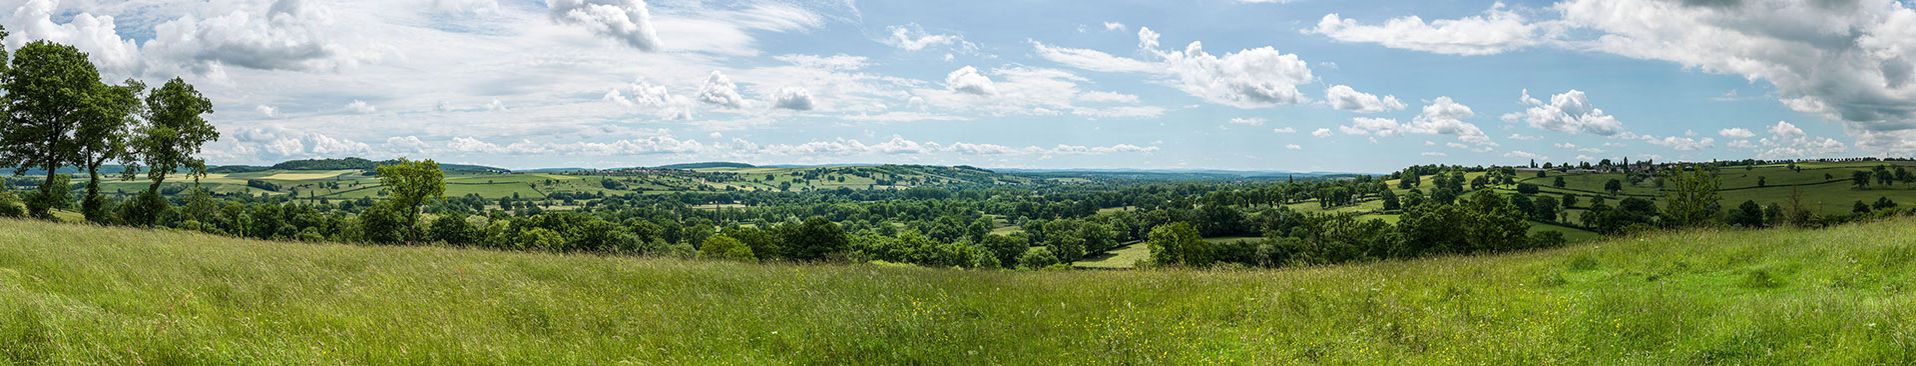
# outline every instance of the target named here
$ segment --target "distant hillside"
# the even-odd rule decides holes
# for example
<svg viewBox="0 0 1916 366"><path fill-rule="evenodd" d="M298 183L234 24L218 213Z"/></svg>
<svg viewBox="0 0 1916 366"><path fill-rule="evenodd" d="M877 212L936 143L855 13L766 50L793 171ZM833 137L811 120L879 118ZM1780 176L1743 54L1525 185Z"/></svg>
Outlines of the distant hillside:
<svg viewBox="0 0 1916 366"><path fill-rule="evenodd" d="M696 169L719 168L752 168L756 166L744 163L728 162L700 162L698 163L687 163L663 165L655 167L662 169Z"/></svg>
<svg viewBox="0 0 1916 366"><path fill-rule="evenodd" d="M398 360L455 364L1051 364L1065 358L1089 364L1909 364L1915 300L1906 290L1916 277L1916 220L1901 220L1820 230L1698 231L1653 234L1550 250L1277 270L997 271L875 266L764 265L583 255L559 255L431 247L334 245L244 240L189 233L0 219L0 364L380 364Z"/></svg>
<svg viewBox="0 0 1916 366"><path fill-rule="evenodd" d="M1357 174L1345 173L1262 171L1208 170L1103 169L1015 169L1008 168L997 170L1006 173L1045 178L1099 178L1137 180L1270 180L1335 178L1355 176Z"/></svg>
<svg viewBox="0 0 1916 366"><path fill-rule="evenodd" d="M377 162L355 157L335 159L308 159L287 161L273 165L271 168L285 170L370 170L379 165L391 164L392 160ZM439 164L442 170L453 172L508 172L508 169L476 165L455 164L443 162Z"/></svg>

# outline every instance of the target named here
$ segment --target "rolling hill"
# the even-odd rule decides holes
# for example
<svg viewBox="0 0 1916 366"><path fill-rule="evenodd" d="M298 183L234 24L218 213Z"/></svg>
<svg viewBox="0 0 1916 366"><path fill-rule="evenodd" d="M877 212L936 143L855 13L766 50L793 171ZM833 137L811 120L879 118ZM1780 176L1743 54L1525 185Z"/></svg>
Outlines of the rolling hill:
<svg viewBox="0 0 1916 366"><path fill-rule="evenodd" d="M1916 218L1819 230L1693 231L1632 237L1535 252L1263 271L968 271L909 267L756 265L655 259L520 253L424 247L378 247L250 241L186 233L0 220L0 363L164 364L608 364L612 363L1039 364L1066 360L1090 364L1735 364L1767 363L1906 364L1916 360L1916 298Z"/></svg>

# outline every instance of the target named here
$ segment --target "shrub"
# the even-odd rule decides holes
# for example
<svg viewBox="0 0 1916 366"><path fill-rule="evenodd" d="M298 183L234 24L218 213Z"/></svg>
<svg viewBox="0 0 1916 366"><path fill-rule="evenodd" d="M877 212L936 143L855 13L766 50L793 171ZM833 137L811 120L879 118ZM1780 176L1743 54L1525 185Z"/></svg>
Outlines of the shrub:
<svg viewBox="0 0 1916 366"><path fill-rule="evenodd" d="M1018 267L1022 269L1042 269L1059 264L1059 259L1048 248L1040 247L1029 249L1018 258Z"/></svg>
<svg viewBox="0 0 1916 366"><path fill-rule="evenodd" d="M746 262L757 262L750 247L726 235L720 234L706 239L698 251L697 257L701 259Z"/></svg>

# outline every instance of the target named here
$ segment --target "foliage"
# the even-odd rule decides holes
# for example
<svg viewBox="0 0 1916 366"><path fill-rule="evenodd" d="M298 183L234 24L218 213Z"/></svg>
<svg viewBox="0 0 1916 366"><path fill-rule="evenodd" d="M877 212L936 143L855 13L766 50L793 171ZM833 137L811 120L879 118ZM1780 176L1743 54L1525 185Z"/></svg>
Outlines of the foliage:
<svg viewBox="0 0 1916 366"><path fill-rule="evenodd" d="M1155 227L1150 231L1147 243L1151 248L1151 255L1156 264L1174 266L1206 267L1215 261L1212 245L1207 241L1188 223L1177 222Z"/></svg>
<svg viewBox="0 0 1916 366"><path fill-rule="evenodd" d="M698 258L705 259L744 262L755 262L756 260L750 247L731 237L721 234L707 239L699 249Z"/></svg>

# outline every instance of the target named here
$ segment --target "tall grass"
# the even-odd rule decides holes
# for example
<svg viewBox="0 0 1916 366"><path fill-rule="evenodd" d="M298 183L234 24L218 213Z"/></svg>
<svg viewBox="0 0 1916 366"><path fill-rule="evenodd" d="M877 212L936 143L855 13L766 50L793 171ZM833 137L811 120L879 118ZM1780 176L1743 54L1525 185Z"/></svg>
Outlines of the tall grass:
<svg viewBox="0 0 1916 366"><path fill-rule="evenodd" d="M427 248L272 243L191 234L0 220L0 364L305 364L420 363L442 364L781 363L844 364L1251 364L1328 363L1655 364L1764 363L1905 364L1916 361L1916 300L1909 291L1916 268L1916 221L1905 220L1812 231L1700 231L1629 238L1537 252L1269 271L1136 271L1012 272L842 266L757 265Z"/></svg>

